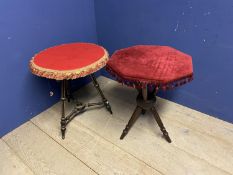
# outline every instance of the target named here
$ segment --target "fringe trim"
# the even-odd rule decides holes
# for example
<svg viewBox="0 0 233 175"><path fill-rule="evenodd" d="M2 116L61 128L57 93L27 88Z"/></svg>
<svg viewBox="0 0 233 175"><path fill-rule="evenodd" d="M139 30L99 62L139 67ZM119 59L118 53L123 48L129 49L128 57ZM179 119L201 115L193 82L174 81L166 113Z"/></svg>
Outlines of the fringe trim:
<svg viewBox="0 0 233 175"><path fill-rule="evenodd" d="M106 68L106 69L116 80L124 85L135 88L140 89L148 87L149 88L155 88L156 90L156 91L160 89L164 90L168 90L173 89L180 86L185 84L193 80L193 73L189 75L176 80L170 82L164 83L154 80L155 81L145 80L141 80L129 79L121 77L120 75L107 65Z"/></svg>
<svg viewBox="0 0 233 175"><path fill-rule="evenodd" d="M65 80L80 78L80 77L84 77L88 75L97 71L105 66L108 60L109 56L106 50L105 51L105 55L97 61L85 67L79 69L73 70L62 71L49 69L43 68L39 66L37 66L34 62L34 58L32 58L29 64L29 67L32 73L38 76L47 78L49 79L62 80L67 79Z"/></svg>

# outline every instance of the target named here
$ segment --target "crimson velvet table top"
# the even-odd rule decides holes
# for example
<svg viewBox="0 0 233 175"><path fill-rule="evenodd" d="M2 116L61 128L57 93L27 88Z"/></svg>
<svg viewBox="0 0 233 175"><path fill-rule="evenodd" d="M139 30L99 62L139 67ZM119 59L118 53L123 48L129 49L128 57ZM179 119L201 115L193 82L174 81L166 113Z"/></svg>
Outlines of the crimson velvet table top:
<svg viewBox="0 0 233 175"><path fill-rule="evenodd" d="M30 68L33 74L51 79L61 80L68 79L74 79L88 75L95 72L105 66L108 60L108 54L106 50L102 47L95 44L89 43L71 43L67 44L64 44L52 47L44 50L40 52L33 57L30 62Z"/></svg>
<svg viewBox="0 0 233 175"><path fill-rule="evenodd" d="M127 48L116 51L111 57L107 64L106 69L120 82L124 84L138 88L142 88L148 86L146 85L153 86L157 88L167 89L171 89L177 86L187 83L193 79L192 57L180 51L170 47L166 46L144 45L139 45L131 47Z"/></svg>

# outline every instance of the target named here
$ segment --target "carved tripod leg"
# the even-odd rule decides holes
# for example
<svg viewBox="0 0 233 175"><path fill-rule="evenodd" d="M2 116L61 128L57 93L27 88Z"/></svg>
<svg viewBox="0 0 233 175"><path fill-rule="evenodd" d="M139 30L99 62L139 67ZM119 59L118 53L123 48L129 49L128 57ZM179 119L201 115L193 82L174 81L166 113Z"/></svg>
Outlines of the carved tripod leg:
<svg viewBox="0 0 233 175"><path fill-rule="evenodd" d="M166 140L170 143L171 143L171 140L168 134L168 133L165 128L163 124L161 119L160 118L160 117L155 108L156 107L152 107L151 110L155 119L159 126L161 131L162 131L163 134Z"/></svg>
<svg viewBox="0 0 233 175"><path fill-rule="evenodd" d="M120 139L122 139L126 136L130 129L138 118L142 112L142 108L138 106L137 106L134 111L134 113L133 113L131 118L130 119L128 123L123 131L121 136Z"/></svg>
<svg viewBox="0 0 233 175"><path fill-rule="evenodd" d="M61 85L61 100L62 104L61 115L61 123L60 121L61 127L62 139L66 138L65 137L66 125L65 110L66 93L66 80L62 80Z"/></svg>
<svg viewBox="0 0 233 175"><path fill-rule="evenodd" d="M105 97L101 89L100 88L100 87L94 75L95 74L91 74L90 76L94 85L102 99L103 102L107 110L112 114L111 106L110 105L108 101Z"/></svg>

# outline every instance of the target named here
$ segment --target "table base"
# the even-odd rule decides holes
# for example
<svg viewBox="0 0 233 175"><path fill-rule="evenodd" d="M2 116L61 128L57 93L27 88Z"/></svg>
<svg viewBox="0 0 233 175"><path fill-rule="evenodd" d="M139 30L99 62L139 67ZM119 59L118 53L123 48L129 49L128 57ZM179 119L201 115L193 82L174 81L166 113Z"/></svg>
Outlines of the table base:
<svg viewBox="0 0 233 175"><path fill-rule="evenodd" d="M61 120L60 125L61 123L61 129L62 139L65 139L66 126L68 125L70 121L71 121L79 114L83 113L87 108L95 106L105 106L108 111L112 114L111 106L110 105L108 101L105 97L93 73L90 76L95 87L101 97L102 101L100 102L94 103L90 103L84 104L80 102L78 102L73 110L66 116L65 111L65 103L67 99L68 103L72 97L72 96L70 93L70 89L69 85L68 80L62 80L61 85L61 97L62 107L61 116Z"/></svg>
<svg viewBox="0 0 233 175"><path fill-rule="evenodd" d="M139 89L139 93L136 100L137 100L137 105L128 123L123 131L122 135L121 135L120 139L122 139L126 136L133 125L141 114L145 114L147 110L148 111L151 111L162 132L165 139L170 143L171 143L171 140L168 134L156 109L155 106L156 101L155 90L151 92L148 93L147 87L143 89Z"/></svg>

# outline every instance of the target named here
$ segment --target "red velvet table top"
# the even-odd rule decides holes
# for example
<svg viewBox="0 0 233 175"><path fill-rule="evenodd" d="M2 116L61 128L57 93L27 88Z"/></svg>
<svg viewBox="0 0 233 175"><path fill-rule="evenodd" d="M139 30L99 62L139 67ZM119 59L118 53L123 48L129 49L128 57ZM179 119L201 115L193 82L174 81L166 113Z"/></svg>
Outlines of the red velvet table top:
<svg viewBox="0 0 233 175"><path fill-rule="evenodd" d="M70 43L68 44L64 44L52 47L44 50L35 55L30 62L30 66L32 73L36 74L36 75L48 78L60 80L65 79L73 79L85 76L97 71L105 65L108 59L108 53L104 48L92 43Z"/></svg>
<svg viewBox="0 0 233 175"><path fill-rule="evenodd" d="M166 46L144 45L139 45L116 51L111 57L107 64L107 70L121 82L129 86L134 86L139 88L144 87L148 85L155 86L158 88L169 89L183 84L192 80L193 76L192 57L180 51L170 47Z"/></svg>

